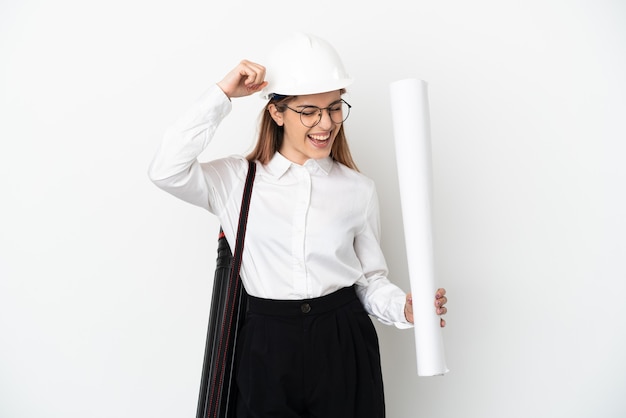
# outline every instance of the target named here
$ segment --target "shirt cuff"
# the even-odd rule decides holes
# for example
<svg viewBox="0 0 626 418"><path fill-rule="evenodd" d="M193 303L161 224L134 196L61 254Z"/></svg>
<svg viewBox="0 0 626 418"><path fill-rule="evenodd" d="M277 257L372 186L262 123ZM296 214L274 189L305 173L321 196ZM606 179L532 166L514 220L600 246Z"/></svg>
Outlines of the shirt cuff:
<svg viewBox="0 0 626 418"><path fill-rule="evenodd" d="M406 296L397 296L391 301L389 308L391 311L397 313L394 315L394 320L392 323L396 328L401 329L409 329L415 326L407 320L404 311L405 306L406 302Z"/></svg>

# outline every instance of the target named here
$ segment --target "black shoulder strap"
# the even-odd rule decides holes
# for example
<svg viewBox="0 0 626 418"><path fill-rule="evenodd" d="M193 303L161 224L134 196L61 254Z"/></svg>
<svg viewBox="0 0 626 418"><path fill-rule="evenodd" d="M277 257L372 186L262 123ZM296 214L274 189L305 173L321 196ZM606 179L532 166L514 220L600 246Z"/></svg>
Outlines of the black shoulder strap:
<svg viewBox="0 0 626 418"><path fill-rule="evenodd" d="M257 164L253 161L249 161L249 167L244 189L234 251L230 268L218 265L216 271L207 338L197 413L197 418L221 418L234 416L237 393L233 375L235 355L235 347L240 325L245 317L247 296L239 276L251 195ZM218 248L218 260L223 257L226 261L230 256L230 250L221 230ZM223 240L224 245L223 254L219 251Z"/></svg>
<svg viewBox="0 0 626 418"><path fill-rule="evenodd" d="M256 165L254 161L249 161L249 167L244 189L240 212L239 221L236 238L236 243L233 255L233 267L231 270L231 277L237 277L240 273L242 254L244 246L245 235L249 210L250 201L256 169Z"/></svg>

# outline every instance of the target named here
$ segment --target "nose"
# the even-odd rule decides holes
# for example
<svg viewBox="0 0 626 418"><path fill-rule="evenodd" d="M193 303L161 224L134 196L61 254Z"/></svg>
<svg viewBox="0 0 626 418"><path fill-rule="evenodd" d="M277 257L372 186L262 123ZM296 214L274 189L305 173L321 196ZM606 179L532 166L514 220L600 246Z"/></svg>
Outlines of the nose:
<svg viewBox="0 0 626 418"><path fill-rule="evenodd" d="M320 118L320 122L318 124L319 127L325 129L331 129L334 124L330 116L330 110L328 109L320 109L321 114Z"/></svg>

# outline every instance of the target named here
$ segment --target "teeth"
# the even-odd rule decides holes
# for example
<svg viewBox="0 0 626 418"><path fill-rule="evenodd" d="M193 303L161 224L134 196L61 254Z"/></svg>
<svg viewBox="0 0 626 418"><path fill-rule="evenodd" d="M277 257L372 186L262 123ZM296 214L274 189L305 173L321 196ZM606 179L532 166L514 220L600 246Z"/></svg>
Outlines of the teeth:
<svg viewBox="0 0 626 418"><path fill-rule="evenodd" d="M330 135L309 135L312 139L320 141L325 141L329 139L330 137Z"/></svg>

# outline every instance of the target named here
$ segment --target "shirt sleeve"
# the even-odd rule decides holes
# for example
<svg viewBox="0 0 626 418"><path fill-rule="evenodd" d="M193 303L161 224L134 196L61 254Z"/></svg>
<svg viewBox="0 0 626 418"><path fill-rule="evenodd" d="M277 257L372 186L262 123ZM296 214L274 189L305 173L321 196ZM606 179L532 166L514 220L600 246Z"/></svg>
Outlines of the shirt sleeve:
<svg viewBox="0 0 626 418"><path fill-rule="evenodd" d="M231 112L232 105L229 99L217 85L212 85L174 124L167 129L160 145L149 167L148 176L155 185L169 193L183 200L206 209L216 214L220 211L229 190L233 188L231 183L238 181L241 173L245 177L245 163L242 159L224 159L206 163L200 163L197 158L209 144L222 120Z"/></svg>
<svg viewBox="0 0 626 418"><path fill-rule="evenodd" d="M388 279L388 270L385 259L380 246L380 219L377 193L373 184L369 203L366 211L363 229L356 235L354 244L356 253L361 263L364 276L357 282L356 291L367 312L386 325L393 325L401 329L406 329L414 326L406 320L404 313L406 293Z"/></svg>

